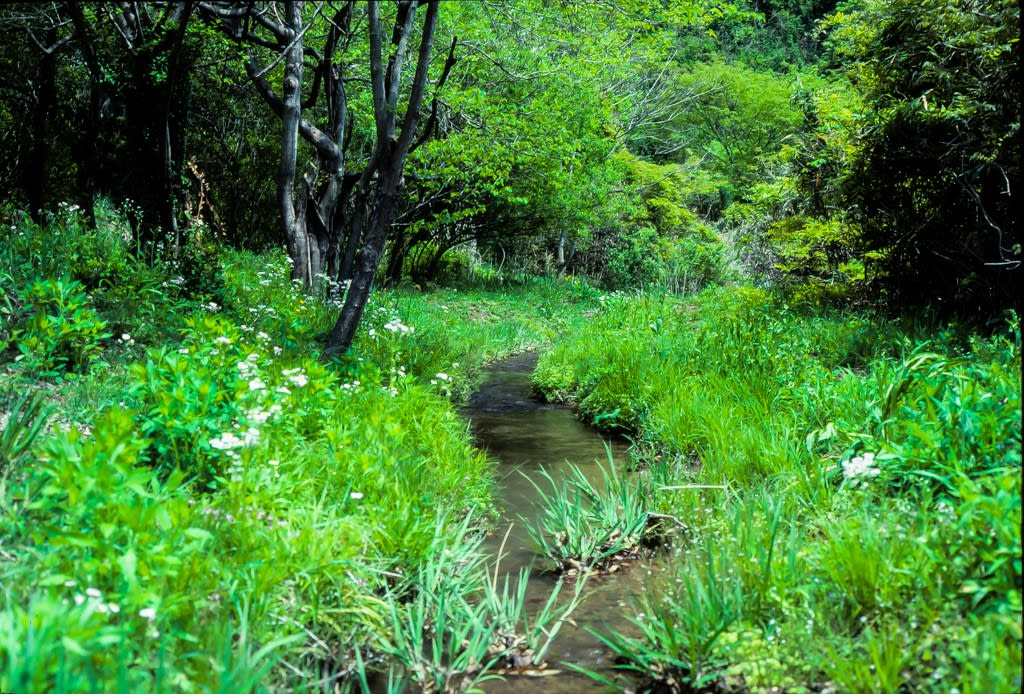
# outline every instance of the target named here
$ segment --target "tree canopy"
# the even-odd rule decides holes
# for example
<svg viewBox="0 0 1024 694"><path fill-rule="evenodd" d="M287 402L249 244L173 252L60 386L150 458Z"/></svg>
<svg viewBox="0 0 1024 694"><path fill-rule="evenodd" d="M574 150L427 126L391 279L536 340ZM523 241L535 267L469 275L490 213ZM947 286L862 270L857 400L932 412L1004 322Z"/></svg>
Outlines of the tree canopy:
<svg viewBox="0 0 1024 694"><path fill-rule="evenodd" d="M358 324L360 297L375 283L432 282L473 253L498 262L508 257L526 271L588 272L612 287L663 281L684 267L711 282L729 265L775 281L839 280L856 295L901 306L932 305L959 313L995 315L1012 300L1021 246L1011 199L1019 181L1019 8L1008 0L863 0L811 2L665 3L648 0L559 4L528 0L512 3L337 2L256 3L212 2L14 4L0 10L3 165L0 181L6 200L35 214L72 199L90 213L100 195L129 208L139 254L203 266L214 242L245 247L286 244L295 280L352 300L345 312Z"/></svg>

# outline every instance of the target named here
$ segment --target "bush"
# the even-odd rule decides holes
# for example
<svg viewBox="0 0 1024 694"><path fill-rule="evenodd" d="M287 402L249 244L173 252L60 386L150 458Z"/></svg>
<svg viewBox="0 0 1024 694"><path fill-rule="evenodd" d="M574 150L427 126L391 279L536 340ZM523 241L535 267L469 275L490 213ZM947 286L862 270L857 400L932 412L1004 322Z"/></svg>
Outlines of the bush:
<svg viewBox="0 0 1024 694"><path fill-rule="evenodd" d="M106 331L107 323L98 316L80 282L65 278L37 280L20 292L18 298L26 317L16 343L21 355L17 358L29 370L43 376L58 375L64 371L84 371L102 349L102 340L111 337Z"/></svg>

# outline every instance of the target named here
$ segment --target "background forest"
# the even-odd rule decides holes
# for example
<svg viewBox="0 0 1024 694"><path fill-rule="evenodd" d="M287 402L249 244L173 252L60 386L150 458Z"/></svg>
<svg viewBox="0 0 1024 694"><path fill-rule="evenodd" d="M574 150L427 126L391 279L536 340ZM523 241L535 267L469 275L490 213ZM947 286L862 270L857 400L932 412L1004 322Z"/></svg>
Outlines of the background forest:
<svg viewBox="0 0 1024 694"><path fill-rule="evenodd" d="M557 271L586 276L609 288L661 285L699 288L739 268L761 280L798 286L809 295L917 306L978 318L996 317L1013 303L1020 240L1011 203L1019 172L1018 8L1012 2L787 2L745 5L638 2L614 3L453 3L441 11L424 75L399 72L394 110L404 109L421 79L422 118L409 119L413 138L379 266L383 284L438 282L480 260L526 272ZM299 254L321 282L349 281L381 195L366 5L307 3L293 18L284 8L190 2L120 6L30 5L6 8L3 15L3 199L39 222L61 202L78 205L92 225L101 199L126 213L137 254L180 261L198 292L216 271L203 252L216 244L260 250L287 241L300 274ZM289 46L306 69L297 71L299 133L283 143L282 93ZM289 201L281 200L282 152L293 148Z"/></svg>
<svg viewBox="0 0 1024 694"><path fill-rule="evenodd" d="M686 628L689 640L639 624L644 637L605 636L637 680L674 691L1019 691L1020 681L1020 233L1013 195L1020 191L1020 6L1011 0L662 0L239 3L183 2L13 3L0 7L0 559L0 689L15 691L142 691L369 690L372 673L388 673L391 691L462 691L507 662L543 666L555 612L523 624L477 548L490 514L491 469L455 413L487 361L532 348L543 352L533 383L544 397L572 402L586 421L632 436L631 475L612 473L602 493L635 495L637 517L586 521L633 542L680 548L679 579L638 611ZM537 529L538 545L558 565L601 566L614 552L565 555L564 529ZM729 488L731 494L665 492L689 485Z"/></svg>

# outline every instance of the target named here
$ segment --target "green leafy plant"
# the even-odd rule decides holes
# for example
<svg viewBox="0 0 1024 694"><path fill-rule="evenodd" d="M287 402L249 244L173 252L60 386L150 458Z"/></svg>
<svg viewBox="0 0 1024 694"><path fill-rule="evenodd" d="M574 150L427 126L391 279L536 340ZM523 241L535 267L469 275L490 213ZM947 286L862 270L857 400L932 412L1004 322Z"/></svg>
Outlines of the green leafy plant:
<svg viewBox="0 0 1024 694"><path fill-rule="evenodd" d="M568 476L558 483L547 470L541 470L541 475L550 487L550 492L544 491L534 480L530 480L540 497L540 519L528 527L530 535L542 553L554 561L558 570L577 572L607 567L612 559L621 558L637 550L640 544L651 537L652 519L647 509L650 492L644 480L621 474L610 454L607 466L599 465L603 486L596 487L578 466L570 465Z"/></svg>
<svg viewBox="0 0 1024 694"><path fill-rule="evenodd" d="M45 405L45 398L41 392L24 393L13 403L9 412L5 413L5 418L0 436L0 474L19 463L30 454L32 445L45 426L51 414L50 408Z"/></svg>
<svg viewBox="0 0 1024 694"><path fill-rule="evenodd" d="M558 583L540 612L532 619L527 616L526 592L530 573L526 568L516 577L506 576L499 587L500 556L489 573L480 544L483 536L472 528L471 519L453 527L443 521L435 528L434 549L416 571L384 596L389 628L376 647L390 658L389 682L405 683L422 692L463 692L496 677L498 669L529 670L546 667L546 655L561 627L582 602L584 581L578 582L573 597L563 604L557 605L562 583Z"/></svg>
<svg viewBox="0 0 1024 694"><path fill-rule="evenodd" d="M674 566L666 580L650 586L634 601L637 616L628 618L640 635L634 636L614 631L610 633L593 632L624 662L617 669L635 673L656 682L670 691L684 691L705 686L717 677L726 663L731 644L720 637L742 618L744 600L740 583L732 577L712 550L708 548ZM611 684L605 677L578 667L596 679Z"/></svg>
<svg viewBox="0 0 1024 694"><path fill-rule="evenodd" d="M74 279L38 279L18 294L26 317L16 343L20 354L18 358L26 368L43 376L58 375L65 371L85 370L102 349L102 341L110 337L106 322L99 317L80 283Z"/></svg>

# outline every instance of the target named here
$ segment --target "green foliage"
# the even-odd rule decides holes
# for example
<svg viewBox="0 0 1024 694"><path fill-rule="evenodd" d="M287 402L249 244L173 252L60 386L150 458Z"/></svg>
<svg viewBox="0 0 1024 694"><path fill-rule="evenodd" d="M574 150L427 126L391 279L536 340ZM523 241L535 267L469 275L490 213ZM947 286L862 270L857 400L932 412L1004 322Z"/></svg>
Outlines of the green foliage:
<svg viewBox="0 0 1024 694"><path fill-rule="evenodd" d="M559 582L537 617L529 617L525 608L529 571L524 569L515 579L506 575L499 591L498 579L499 557L491 576L480 548L482 536L472 531L468 520L451 531L439 525L433 540L435 548L413 574L385 598L389 629L377 645L378 650L392 658L389 668L389 691L453 692L470 690L473 686L498 677L494 671L502 667L516 670L546 667L546 654L554 637L581 602L583 580L578 581L574 596L562 605L555 604L563 585ZM364 678L362 691L370 691Z"/></svg>
<svg viewBox="0 0 1024 694"><path fill-rule="evenodd" d="M735 11L712 22L711 31L703 32L683 29L677 42L681 62L704 60L721 56L763 71L783 72L790 67L816 63L822 50L815 32L815 23L835 7L835 0L772 0L772 2L737 2Z"/></svg>
<svg viewBox="0 0 1024 694"><path fill-rule="evenodd" d="M634 602L638 615L629 619L640 635L634 636L619 633L597 634L605 645L626 663L616 668L637 673L672 691L684 691L692 687L704 687L714 680L727 661L731 644L721 636L742 617L743 595L739 583L728 578L728 569L710 548L697 555L681 560L656 582L646 588Z"/></svg>
<svg viewBox="0 0 1024 694"><path fill-rule="evenodd" d="M558 484L548 471L542 470L541 475L551 487L548 493L531 480L541 500L539 522L528 525L529 532L541 553L554 561L558 571L575 573L607 568L613 561L622 559L634 553L644 541L650 538L653 524L647 508L650 491L641 480L631 479L619 471L610 456L607 467L601 466L602 483L600 488L594 485L578 467L570 466L567 476Z"/></svg>
<svg viewBox="0 0 1024 694"><path fill-rule="evenodd" d="M858 153L845 180L845 203L852 208L866 250L878 252L883 284L897 300L914 305L930 304L965 316L989 318L1016 304L1015 270L1020 264L1020 237L1010 197L1020 184L1019 5L1013 2L961 2L892 0L848 3L827 22L833 51L866 94L866 109L856 135Z"/></svg>
<svg viewBox="0 0 1024 694"><path fill-rule="evenodd" d="M129 244L131 237L127 206L117 211L106 201L100 201L96 209L96 230L90 230L82 212L76 206L60 205L55 213L44 215L44 225L38 225L20 211L5 211L5 217L11 224L0 228L0 258L10 270L0 277L0 325L6 325L0 338L13 342L14 333L24 331L23 322L28 319L26 304L33 301L30 285L62 281L63 287L49 286L50 295L87 293L89 305L107 325L106 331L116 336L128 335L121 346L128 347L137 342L149 342L175 335L177 323L173 320L188 312L191 301L186 279L176 272L180 265L173 262L150 265L133 257Z"/></svg>
<svg viewBox="0 0 1024 694"><path fill-rule="evenodd" d="M678 292L696 291L711 283L721 282L725 277L725 248L722 242L686 205L694 187L682 166L651 164L625 152L615 155L614 162L624 178L624 192L605 213L606 219L580 252L582 257L574 262L592 276L599 276L603 285L610 289L617 289L659 286Z"/></svg>
<svg viewBox="0 0 1024 694"><path fill-rule="evenodd" d="M29 370L42 376L54 376L66 371L79 371L87 369L90 363L102 350L102 341L110 337L106 322L99 317L80 283L66 278L37 280L20 292L18 298L26 317L16 341L20 355L16 358Z"/></svg>
<svg viewBox="0 0 1024 694"><path fill-rule="evenodd" d="M793 80L750 69L741 64L716 61L696 65L676 77L674 89L691 96L686 105L670 123L663 126L668 132L664 136L678 143L687 156L709 159L709 169L724 180L723 195L727 198L744 196L761 172L762 160L776 152L782 144L782 138L800 124L801 114L792 104Z"/></svg>
<svg viewBox="0 0 1024 694"><path fill-rule="evenodd" d="M0 437L0 472L19 463L30 454L33 443L45 425L50 415L49 409L45 407L42 396L38 393L24 393L12 404L10 411L6 412Z"/></svg>
<svg viewBox="0 0 1024 694"><path fill-rule="evenodd" d="M847 391L860 405L847 407L847 419L837 419L829 436L834 445L846 445L843 457L848 460L856 454L874 456L888 483L897 488L920 483L944 494L955 493L962 479L984 477L1020 466L1020 451L1013 438L1021 425L1014 413L1020 404L1019 336L998 337L985 342L973 339L972 351L951 357L926 351L927 344L919 345L910 355L895 359L881 359L872 363L873 379L853 379L857 392Z"/></svg>
<svg viewBox="0 0 1024 694"><path fill-rule="evenodd" d="M698 675L753 687L754 691L793 690L827 680L845 688L938 691L954 686L977 692L1016 681L1008 669L1021 649L1020 611L1020 347L1016 318L1000 334L985 338L919 327L909 332L875 317L790 308L783 297L754 289L708 290L686 301L640 295L608 297L590 323L555 346L539 363L534 382L551 395L586 403L597 401L610 418L634 429L640 441L638 466L653 488L647 504L667 529L676 528L675 551L666 566L683 565L677 584L647 590L639 636L607 635L634 668L678 688ZM714 619L698 629L678 629L692 612L733 615L716 635ZM706 552L714 554L713 573L689 566ZM706 636L702 651L682 649L693 634ZM730 610L716 611L713 588L729 598ZM807 655L806 642L822 642L822 658ZM669 614L661 627L650 615Z"/></svg>

